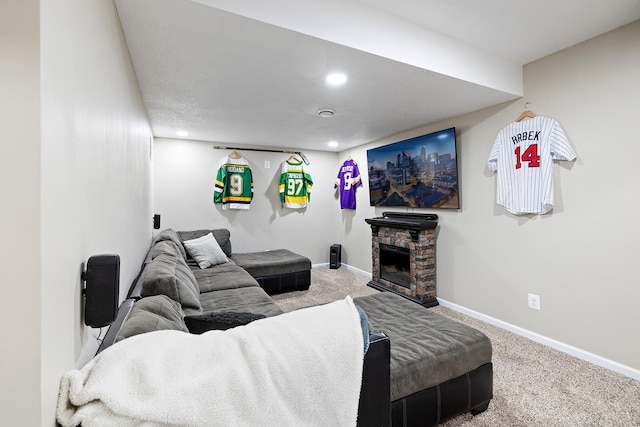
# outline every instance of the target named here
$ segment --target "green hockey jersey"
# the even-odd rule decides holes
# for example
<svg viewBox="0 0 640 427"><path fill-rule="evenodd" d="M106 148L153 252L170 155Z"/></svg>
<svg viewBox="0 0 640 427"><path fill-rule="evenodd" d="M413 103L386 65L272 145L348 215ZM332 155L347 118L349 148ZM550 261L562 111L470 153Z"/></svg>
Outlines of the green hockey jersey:
<svg viewBox="0 0 640 427"><path fill-rule="evenodd" d="M280 180L279 185L279 190L281 201L284 207L298 209L306 207L310 199L311 190L313 183L311 176L304 170L303 162L290 159L282 163Z"/></svg>
<svg viewBox="0 0 640 427"><path fill-rule="evenodd" d="M252 173L248 163L243 157L237 158L224 157L220 160L216 176L214 191L214 203L222 203L222 209L249 209L253 194L253 186Z"/></svg>

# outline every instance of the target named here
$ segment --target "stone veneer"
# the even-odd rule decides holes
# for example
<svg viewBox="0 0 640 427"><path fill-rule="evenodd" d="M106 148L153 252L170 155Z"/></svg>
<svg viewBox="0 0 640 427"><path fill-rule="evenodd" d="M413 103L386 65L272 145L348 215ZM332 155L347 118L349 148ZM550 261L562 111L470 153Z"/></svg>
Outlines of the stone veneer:
<svg viewBox="0 0 640 427"><path fill-rule="evenodd" d="M373 261L372 274L372 281L396 292L404 294L423 302L436 297L436 234L434 229L420 230L417 234L417 239L412 238L412 233L415 238L417 233L404 229L382 226L377 226L377 232L373 231L372 240L372 257ZM380 243L410 249L410 287L408 288L380 278L380 266L379 249Z"/></svg>

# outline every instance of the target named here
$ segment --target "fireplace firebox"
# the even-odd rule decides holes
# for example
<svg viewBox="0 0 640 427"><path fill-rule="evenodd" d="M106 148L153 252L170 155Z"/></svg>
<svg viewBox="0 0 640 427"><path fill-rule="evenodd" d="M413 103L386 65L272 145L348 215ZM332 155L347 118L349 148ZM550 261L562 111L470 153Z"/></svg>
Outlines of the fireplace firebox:
<svg viewBox="0 0 640 427"><path fill-rule="evenodd" d="M368 285L379 290L394 292L426 307L438 305L436 294L436 236L438 228L437 222L438 218L436 214L408 214L392 212L384 212L382 217L364 219L372 228L372 279Z"/></svg>
<svg viewBox="0 0 640 427"><path fill-rule="evenodd" d="M397 284L406 288L410 288L411 280L410 257L410 249L391 245L381 244L379 245L380 267L380 278Z"/></svg>

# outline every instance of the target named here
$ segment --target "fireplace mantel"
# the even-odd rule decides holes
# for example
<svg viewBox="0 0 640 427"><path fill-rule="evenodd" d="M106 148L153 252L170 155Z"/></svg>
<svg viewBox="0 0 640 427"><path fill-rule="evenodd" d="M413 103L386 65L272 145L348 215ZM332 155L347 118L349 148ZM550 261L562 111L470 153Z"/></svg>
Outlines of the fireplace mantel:
<svg viewBox="0 0 640 427"><path fill-rule="evenodd" d="M436 296L436 253L435 249L438 224L438 216L434 214L427 214L384 212L382 217L364 219L372 228L372 280L367 284L375 289L390 291L403 296L426 307L431 307L438 304ZM395 257L405 252L407 260ZM408 272L408 278L402 277L403 272ZM390 251L396 255L389 255ZM384 259L380 260L383 253Z"/></svg>
<svg viewBox="0 0 640 427"><path fill-rule="evenodd" d="M431 230L436 228L438 224L437 221L439 217L435 214L423 214L413 213L409 214L405 213L389 212L384 212L382 217L369 218L364 220L371 226L373 236L378 234L378 227L387 227L408 230L414 242L418 241L419 232L425 230Z"/></svg>

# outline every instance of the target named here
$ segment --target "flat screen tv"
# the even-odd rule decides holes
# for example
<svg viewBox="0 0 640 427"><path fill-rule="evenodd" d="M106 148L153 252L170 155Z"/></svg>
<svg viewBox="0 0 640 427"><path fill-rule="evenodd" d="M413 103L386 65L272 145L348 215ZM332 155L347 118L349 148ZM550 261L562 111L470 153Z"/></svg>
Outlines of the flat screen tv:
<svg viewBox="0 0 640 427"><path fill-rule="evenodd" d="M459 209L457 154L455 127L436 132L367 150L370 202L370 206L440 209Z"/></svg>

